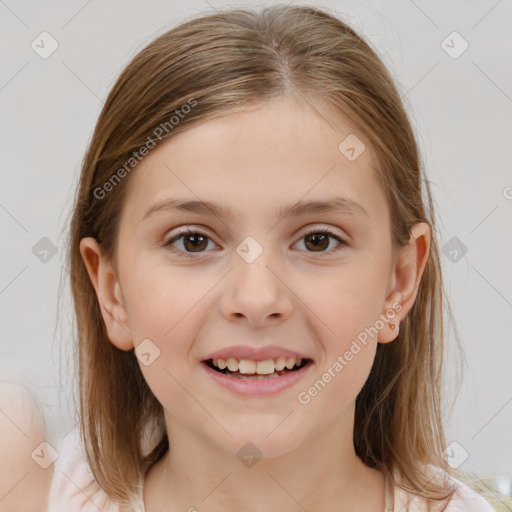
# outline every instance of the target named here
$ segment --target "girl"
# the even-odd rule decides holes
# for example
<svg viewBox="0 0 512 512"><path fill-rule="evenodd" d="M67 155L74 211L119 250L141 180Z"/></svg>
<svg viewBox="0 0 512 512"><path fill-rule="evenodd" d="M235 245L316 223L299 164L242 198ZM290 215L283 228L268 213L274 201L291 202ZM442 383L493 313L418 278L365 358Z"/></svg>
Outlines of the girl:
<svg viewBox="0 0 512 512"><path fill-rule="evenodd" d="M258 11L234 10L198 17L165 33L140 52L124 70L107 99L85 157L71 224L69 259L77 324L80 403L80 424L60 448L50 496L49 511L124 510L147 511L362 511L437 510L492 511L486 501L455 477L462 476L449 466L442 422L443 287L430 189L422 173L415 137L392 79L374 50L350 27L323 9L280 5Z"/></svg>

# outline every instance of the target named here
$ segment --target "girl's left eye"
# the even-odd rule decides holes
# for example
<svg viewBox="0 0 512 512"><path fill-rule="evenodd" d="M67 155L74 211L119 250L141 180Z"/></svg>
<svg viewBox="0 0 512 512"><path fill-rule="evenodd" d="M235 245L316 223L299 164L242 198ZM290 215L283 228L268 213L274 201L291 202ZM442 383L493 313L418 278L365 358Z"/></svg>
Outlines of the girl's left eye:
<svg viewBox="0 0 512 512"><path fill-rule="evenodd" d="M201 253L207 247L208 243L211 239L206 235L198 231L187 229L187 230L171 238L164 242L164 247L169 247L180 256L192 257L194 253ZM307 251L314 252L326 253L324 249L329 246L329 238L335 239L339 244L328 253L337 252L343 246L348 246L349 244L328 228L316 228L304 234L301 239L307 239L310 247L320 248L320 250ZM183 246L186 250L180 249L176 250L173 244L183 238ZM190 251L187 249L193 249Z"/></svg>
<svg viewBox="0 0 512 512"><path fill-rule="evenodd" d="M313 247L320 248L325 248L329 246L329 238L335 239L339 244L333 249L329 251L317 251L315 250L310 252L332 253L336 252L344 246L348 246L349 245L345 240L340 237L334 232L327 228L317 228L307 232L301 239L307 239L311 243Z"/></svg>

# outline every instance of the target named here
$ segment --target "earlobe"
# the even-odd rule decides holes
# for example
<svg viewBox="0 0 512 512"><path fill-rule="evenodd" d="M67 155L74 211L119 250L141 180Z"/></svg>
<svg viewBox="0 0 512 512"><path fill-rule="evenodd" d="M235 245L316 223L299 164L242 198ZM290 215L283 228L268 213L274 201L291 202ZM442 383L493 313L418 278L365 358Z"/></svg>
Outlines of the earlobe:
<svg viewBox="0 0 512 512"><path fill-rule="evenodd" d="M386 309L382 312L389 320L383 329L379 332L378 341L382 343L388 343L394 340L398 335L401 323L413 306L417 296L423 273L429 257L432 237L431 227L426 222L420 222L411 226L409 243L402 249L392 270L392 289L387 298L385 304ZM396 313L393 318L389 318L389 312L392 308Z"/></svg>
<svg viewBox="0 0 512 512"><path fill-rule="evenodd" d="M92 237L85 237L80 242L80 251L90 279L95 291L101 312L107 331L108 336L111 342L117 347L122 350L129 350L134 348L133 340L129 329L128 318L122 297L120 284L115 272L111 264L101 252L101 248L97 241Z"/></svg>

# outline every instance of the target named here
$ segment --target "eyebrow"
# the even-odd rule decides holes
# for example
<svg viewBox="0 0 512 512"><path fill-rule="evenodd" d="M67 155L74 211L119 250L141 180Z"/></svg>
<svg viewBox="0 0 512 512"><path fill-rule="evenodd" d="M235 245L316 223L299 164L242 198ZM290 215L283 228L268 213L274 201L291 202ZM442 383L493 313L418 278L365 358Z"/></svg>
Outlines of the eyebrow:
<svg viewBox="0 0 512 512"><path fill-rule="evenodd" d="M357 214L369 218L369 215L362 205L346 197L336 197L328 200L318 201L300 201L296 203L283 206L276 211L276 216L281 217L287 215L298 216L315 213L337 212L349 214ZM157 212L164 211L180 211L204 215L212 215L227 219L234 220L235 216L227 205L206 201L171 198L160 201L146 210L141 220L143 220Z"/></svg>

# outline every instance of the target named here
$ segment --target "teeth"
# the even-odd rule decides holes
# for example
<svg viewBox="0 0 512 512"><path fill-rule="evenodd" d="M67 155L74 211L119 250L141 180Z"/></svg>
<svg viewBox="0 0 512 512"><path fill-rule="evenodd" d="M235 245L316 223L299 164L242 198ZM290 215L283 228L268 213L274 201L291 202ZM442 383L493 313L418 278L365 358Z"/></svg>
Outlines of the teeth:
<svg viewBox="0 0 512 512"><path fill-rule="evenodd" d="M234 372L238 370L238 360L237 360L233 358L228 358L227 361L227 367L230 371Z"/></svg>
<svg viewBox="0 0 512 512"><path fill-rule="evenodd" d="M295 358L293 357L291 357L286 359L286 363L285 364L286 368L291 370L294 367L295 363Z"/></svg>
<svg viewBox="0 0 512 512"><path fill-rule="evenodd" d="M232 372L238 371L242 374L250 374L269 375L277 371L282 371L285 367L290 370L301 365L302 363L302 359L293 357L277 357L279 358L260 361L256 361L244 359L240 360L240 361L234 358L222 359L213 359L213 365L222 370L226 368Z"/></svg>
<svg viewBox="0 0 512 512"><path fill-rule="evenodd" d="M238 369L240 373L245 374L254 374L256 371L256 362L249 360L243 359L245 360L241 360L238 364Z"/></svg>
<svg viewBox="0 0 512 512"><path fill-rule="evenodd" d="M274 367L276 371L281 371L284 369L286 362L286 358L284 357L278 357L274 363Z"/></svg>
<svg viewBox="0 0 512 512"><path fill-rule="evenodd" d="M255 373L262 375L266 375L274 373L274 363L272 359L268 359L270 360L258 361L256 364ZM242 373L246 373L241 370L239 371Z"/></svg>

